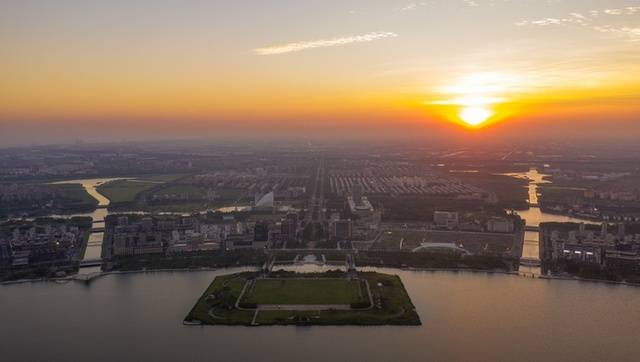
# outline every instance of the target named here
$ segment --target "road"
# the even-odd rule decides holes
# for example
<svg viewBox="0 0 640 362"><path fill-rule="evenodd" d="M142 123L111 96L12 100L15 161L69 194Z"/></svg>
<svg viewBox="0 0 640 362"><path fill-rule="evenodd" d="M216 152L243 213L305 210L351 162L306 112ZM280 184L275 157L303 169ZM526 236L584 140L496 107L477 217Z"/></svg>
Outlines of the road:
<svg viewBox="0 0 640 362"><path fill-rule="evenodd" d="M305 222L322 222L325 220L324 209L324 180L326 172L325 163L324 159L321 159L318 165L314 182L313 191L308 203L308 211L305 217Z"/></svg>

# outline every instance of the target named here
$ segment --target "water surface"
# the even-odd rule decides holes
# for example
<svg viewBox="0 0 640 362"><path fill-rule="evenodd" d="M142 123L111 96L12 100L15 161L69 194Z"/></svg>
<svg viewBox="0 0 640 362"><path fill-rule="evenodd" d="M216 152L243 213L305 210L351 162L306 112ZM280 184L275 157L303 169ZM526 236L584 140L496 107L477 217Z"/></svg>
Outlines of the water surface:
<svg viewBox="0 0 640 362"><path fill-rule="evenodd" d="M41 283L0 286L0 308L3 322L0 332L3 360L58 361L62 360L249 361L381 361L470 360L523 361L555 360L574 361L637 361L640 357L637 347L640 336L639 288L583 282L531 279L516 276L441 272L417 272L394 270L381 271L400 274L424 324L419 327L265 327L182 326L182 319L215 275L236 271L188 272L112 275L96 280L90 285L73 282L67 284Z"/></svg>

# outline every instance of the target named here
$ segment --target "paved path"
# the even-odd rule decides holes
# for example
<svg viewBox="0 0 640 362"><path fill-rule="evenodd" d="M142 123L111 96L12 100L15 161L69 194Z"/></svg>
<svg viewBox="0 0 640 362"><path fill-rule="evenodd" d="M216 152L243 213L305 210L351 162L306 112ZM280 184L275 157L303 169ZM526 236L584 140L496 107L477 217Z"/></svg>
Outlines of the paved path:
<svg viewBox="0 0 640 362"><path fill-rule="evenodd" d="M334 310L352 310L351 306L348 304L321 304L317 305L307 304L302 305L294 304L283 304L281 305L258 305L257 309L261 311L276 311L280 310L287 311L311 311Z"/></svg>

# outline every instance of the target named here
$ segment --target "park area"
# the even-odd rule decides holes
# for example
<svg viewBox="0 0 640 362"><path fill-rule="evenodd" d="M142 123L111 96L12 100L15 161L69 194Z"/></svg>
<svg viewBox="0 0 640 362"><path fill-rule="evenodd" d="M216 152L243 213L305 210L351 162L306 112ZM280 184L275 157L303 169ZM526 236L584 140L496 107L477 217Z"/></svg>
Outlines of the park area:
<svg viewBox="0 0 640 362"><path fill-rule="evenodd" d="M366 296L366 287L357 280L324 278L320 279L307 279L278 278L274 279L257 279L250 289L245 292L244 302L259 305L283 305L287 304L302 305L319 305L323 304L332 305L336 305L340 304L349 305L357 302Z"/></svg>
<svg viewBox="0 0 640 362"><path fill-rule="evenodd" d="M216 277L196 303L185 319L185 324L240 325L254 326L269 325L420 325L420 320L399 276L370 272L361 272L354 276L341 272L311 273L301 274L289 272L277 272L266 278L258 273L245 272Z"/></svg>
<svg viewBox="0 0 640 362"><path fill-rule="evenodd" d="M184 176L181 174L167 174L165 175L149 175L126 179L120 179L111 181L103 184L97 187L98 192L108 198L112 204L133 203L141 193L160 187Z"/></svg>

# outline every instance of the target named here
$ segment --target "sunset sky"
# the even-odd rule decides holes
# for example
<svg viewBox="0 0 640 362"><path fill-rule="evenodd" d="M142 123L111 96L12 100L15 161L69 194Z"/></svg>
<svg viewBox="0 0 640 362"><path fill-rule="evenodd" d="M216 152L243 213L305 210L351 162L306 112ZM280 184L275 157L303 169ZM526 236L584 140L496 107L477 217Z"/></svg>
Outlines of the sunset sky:
<svg viewBox="0 0 640 362"><path fill-rule="evenodd" d="M0 4L0 143L40 142L47 137L131 138L146 135L157 137L259 133L301 134L342 132L395 132L402 129L459 132L522 132L533 127L549 127L560 132L575 132L578 124L592 129L620 130L620 134L640 136L640 22L640 0L444 0L408 1L375 0L273 1L165 1L158 0L68 1L3 0Z"/></svg>

